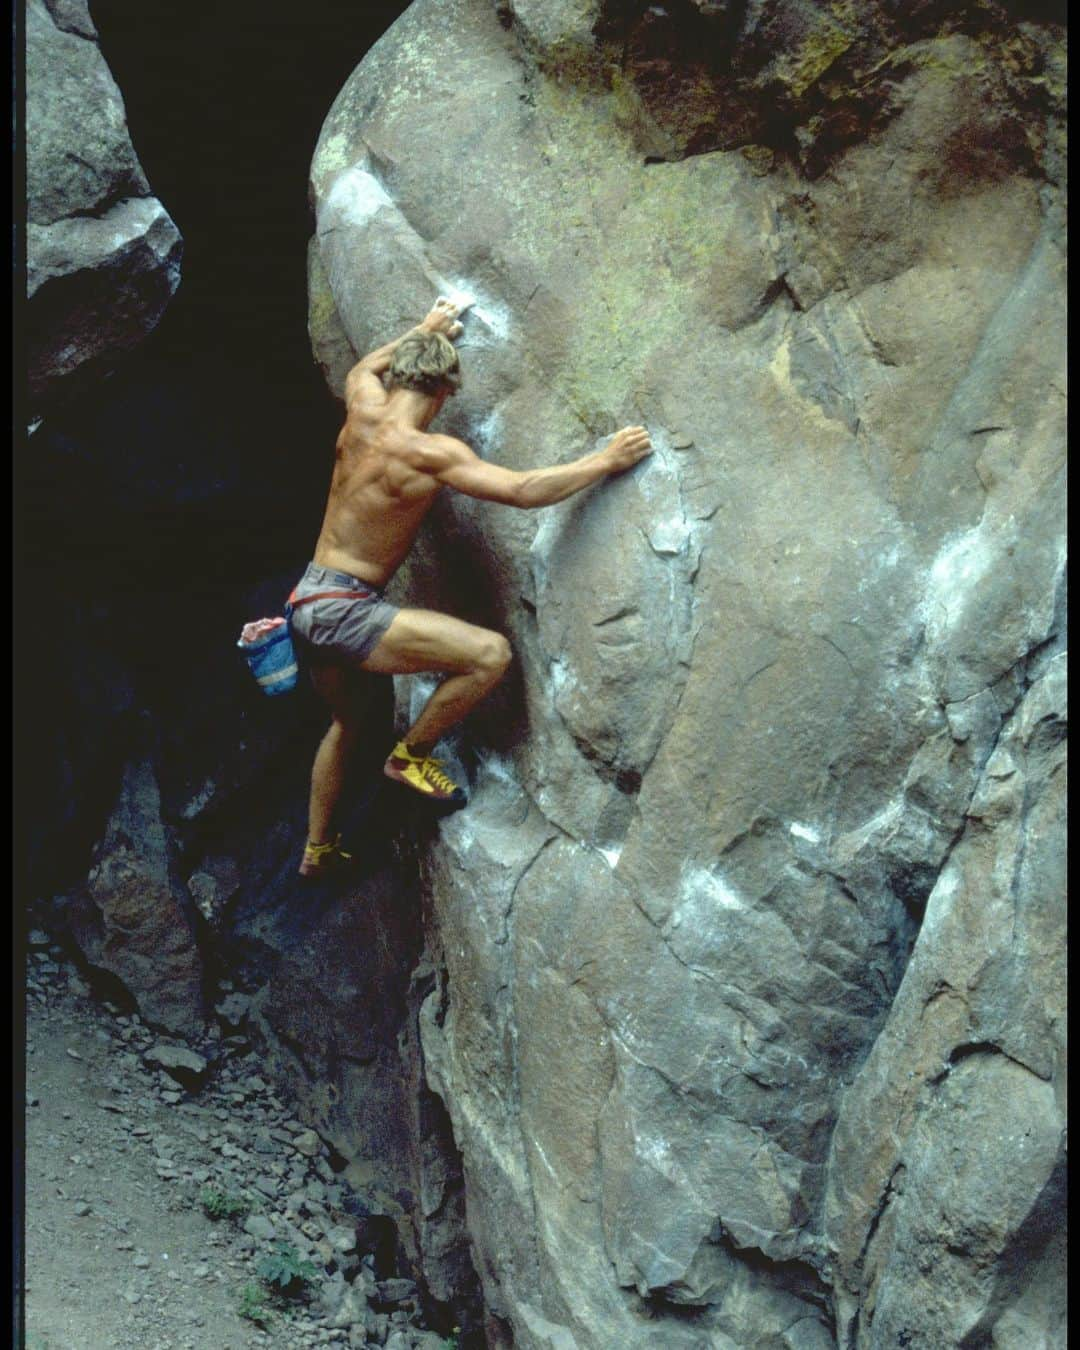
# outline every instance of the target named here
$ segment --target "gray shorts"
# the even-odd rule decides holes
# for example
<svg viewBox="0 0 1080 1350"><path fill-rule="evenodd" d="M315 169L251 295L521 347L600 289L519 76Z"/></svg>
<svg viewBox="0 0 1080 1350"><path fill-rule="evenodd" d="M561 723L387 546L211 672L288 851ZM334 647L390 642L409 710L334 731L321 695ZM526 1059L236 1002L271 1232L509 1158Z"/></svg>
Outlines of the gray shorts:
<svg viewBox="0 0 1080 1350"><path fill-rule="evenodd" d="M353 576L310 563L290 598L293 608L290 617L291 630L301 652L309 661L319 664L333 662L355 664L364 661L372 652L400 610L385 599L383 592ZM328 592L351 592L346 595L303 601L304 597Z"/></svg>

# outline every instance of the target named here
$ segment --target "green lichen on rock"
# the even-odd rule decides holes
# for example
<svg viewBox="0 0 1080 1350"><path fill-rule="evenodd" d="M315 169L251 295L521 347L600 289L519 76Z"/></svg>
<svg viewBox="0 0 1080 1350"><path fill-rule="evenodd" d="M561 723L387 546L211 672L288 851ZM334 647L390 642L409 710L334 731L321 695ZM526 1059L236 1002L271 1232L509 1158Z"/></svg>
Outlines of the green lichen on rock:
<svg viewBox="0 0 1080 1350"><path fill-rule="evenodd" d="M848 23L823 14L819 22L803 40L796 50L778 63L777 77L788 86L793 96L798 99L850 49L855 39L853 27ZM850 16L851 6L836 6L831 7L841 12L847 21Z"/></svg>
<svg viewBox="0 0 1080 1350"><path fill-rule="evenodd" d="M770 147L754 144L739 146L739 152L751 167L752 172L759 176L766 176L775 164L775 153Z"/></svg>
<svg viewBox="0 0 1080 1350"><path fill-rule="evenodd" d="M620 117L643 157L674 159L749 143L767 145L814 177L848 145L876 130L894 113L889 88L913 62L937 63L952 76L981 74L988 62L1000 71L1011 68L1011 97L1018 110L1041 121L1046 111L1032 95L1035 82L1042 84L1047 101L1064 110L1060 78L1044 79L1024 50L1025 30L1054 34L1053 23L1020 22L1001 4L894 6L875 0L861 6L850 0L768 0L740 19L728 7L643 7L620 0L608 0L600 7L590 34L579 23L571 52L554 37L545 42L540 24L509 12L506 19L521 35L523 57L537 71L567 83L596 89L598 82L614 90ZM954 65L949 47L938 57L921 46L956 34L975 40L981 52L968 72Z"/></svg>

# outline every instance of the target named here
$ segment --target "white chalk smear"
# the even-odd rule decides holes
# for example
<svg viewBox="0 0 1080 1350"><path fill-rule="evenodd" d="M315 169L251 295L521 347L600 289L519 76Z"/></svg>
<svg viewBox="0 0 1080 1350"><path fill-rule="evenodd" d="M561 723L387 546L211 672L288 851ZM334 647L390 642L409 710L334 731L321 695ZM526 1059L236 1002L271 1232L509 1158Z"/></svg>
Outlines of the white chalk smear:
<svg viewBox="0 0 1080 1350"><path fill-rule="evenodd" d="M683 503L677 462L672 451L669 438L665 430L648 428L654 452L646 460L636 479L637 486L650 507L651 520L646 528L649 544L658 555L674 557L686 552L692 537L692 528L686 517Z"/></svg>
<svg viewBox="0 0 1080 1350"><path fill-rule="evenodd" d="M336 218L341 218L354 225L365 226L382 210L389 209L400 215L397 207L378 181L368 170L356 165L338 175L323 202L319 215L320 228L324 220L332 221Z"/></svg>
<svg viewBox="0 0 1080 1350"><path fill-rule="evenodd" d="M746 910L746 905L729 883L715 872L693 865L689 865L683 870L680 902L676 911L679 921L671 926L678 926L686 912L693 912L710 904L729 910Z"/></svg>
<svg viewBox="0 0 1080 1350"><path fill-rule="evenodd" d="M469 346L475 341L487 344L492 339L501 342L509 337L512 326L512 313L508 306L487 295L480 289L461 279L445 281L443 293L449 298L464 304L462 319L465 330L461 340L461 346ZM478 333L473 319L477 320L487 331L487 335Z"/></svg>
<svg viewBox="0 0 1080 1350"><path fill-rule="evenodd" d="M815 844L820 842L821 836L816 830L809 826L796 822L792 822L789 827L790 833L795 836Z"/></svg>
<svg viewBox="0 0 1080 1350"><path fill-rule="evenodd" d="M474 449L483 456L494 452L501 444L502 421L499 409L495 408L491 410L482 418L475 423L471 430L471 435Z"/></svg>
<svg viewBox="0 0 1080 1350"><path fill-rule="evenodd" d="M573 686L576 682L561 658L557 657L550 662L549 672L552 694L556 698L569 686Z"/></svg>
<svg viewBox="0 0 1080 1350"><path fill-rule="evenodd" d="M519 786L518 780L512 764L509 760L492 752L481 752L478 757L481 773L490 777L501 784L512 786Z"/></svg>

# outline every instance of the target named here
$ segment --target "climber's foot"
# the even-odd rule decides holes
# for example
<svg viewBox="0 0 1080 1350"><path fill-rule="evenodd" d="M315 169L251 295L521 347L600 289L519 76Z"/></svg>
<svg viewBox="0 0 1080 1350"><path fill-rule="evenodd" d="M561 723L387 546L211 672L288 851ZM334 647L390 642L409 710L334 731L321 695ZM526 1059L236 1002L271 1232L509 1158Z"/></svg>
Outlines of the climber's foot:
<svg viewBox="0 0 1080 1350"><path fill-rule="evenodd" d="M338 872L351 863L353 856L340 848L341 837L339 833L333 840L322 844L307 842L299 869L299 874L304 877L323 876Z"/></svg>
<svg viewBox="0 0 1080 1350"><path fill-rule="evenodd" d="M397 744L384 764L383 772L388 778L404 784L433 802L455 806L465 806L467 799L466 793L441 769L442 762L430 756L413 756L403 741Z"/></svg>

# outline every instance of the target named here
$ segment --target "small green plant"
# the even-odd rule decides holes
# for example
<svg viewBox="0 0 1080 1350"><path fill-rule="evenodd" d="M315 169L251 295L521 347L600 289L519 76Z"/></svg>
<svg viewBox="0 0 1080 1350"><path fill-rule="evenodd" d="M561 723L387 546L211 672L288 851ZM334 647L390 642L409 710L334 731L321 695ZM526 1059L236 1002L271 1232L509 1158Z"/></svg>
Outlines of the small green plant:
<svg viewBox="0 0 1080 1350"><path fill-rule="evenodd" d="M272 1319L272 1314L268 1304L267 1295L264 1288L250 1281L241 1289L239 1302L237 1310L239 1316L260 1325L266 1326Z"/></svg>
<svg viewBox="0 0 1080 1350"><path fill-rule="evenodd" d="M288 1297L296 1297L306 1291L308 1284L317 1276L317 1269L312 1262L300 1259L295 1249L289 1244L280 1241L275 1243L272 1251L260 1261L256 1268L256 1273L267 1284L274 1287L279 1294Z"/></svg>
<svg viewBox="0 0 1080 1350"><path fill-rule="evenodd" d="M450 1337L444 1342L445 1350L459 1350L460 1346L460 1328L455 1326L452 1330Z"/></svg>
<svg viewBox="0 0 1080 1350"><path fill-rule="evenodd" d="M242 1196L226 1191L208 1184L202 1187L199 1194L199 1199L204 1212L210 1219L217 1221L223 1219L238 1220L248 1215L251 1210L250 1202Z"/></svg>

